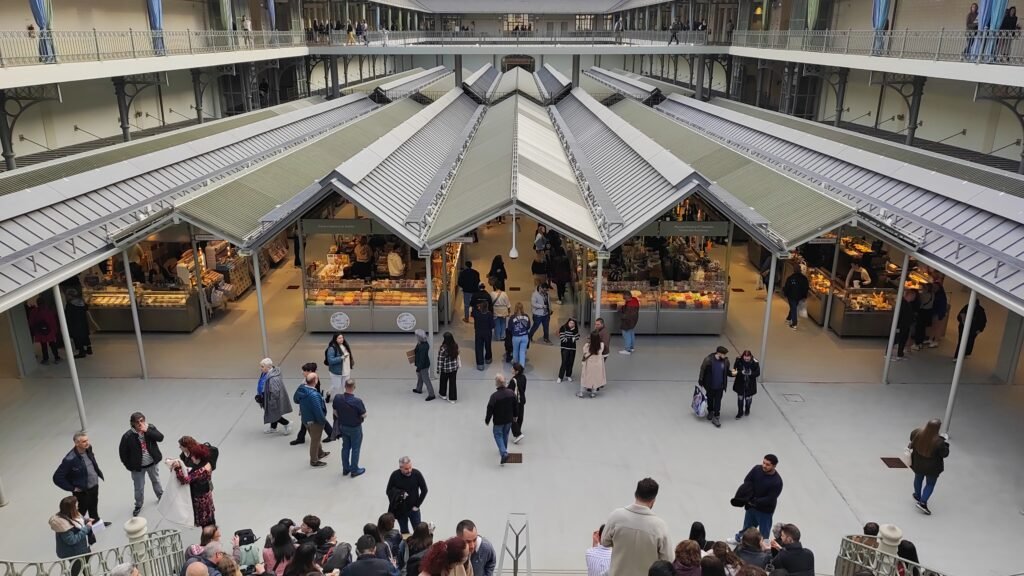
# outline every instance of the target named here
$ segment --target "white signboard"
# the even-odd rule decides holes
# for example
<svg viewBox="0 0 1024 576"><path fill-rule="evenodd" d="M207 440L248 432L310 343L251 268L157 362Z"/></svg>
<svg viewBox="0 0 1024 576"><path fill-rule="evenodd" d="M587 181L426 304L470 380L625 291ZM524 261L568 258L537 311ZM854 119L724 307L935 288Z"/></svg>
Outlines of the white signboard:
<svg viewBox="0 0 1024 576"><path fill-rule="evenodd" d="M330 324L335 330L344 331L348 329L350 325L350 318L345 312L335 312L330 317Z"/></svg>
<svg viewBox="0 0 1024 576"><path fill-rule="evenodd" d="M416 318L412 313L404 312L397 316L396 322L399 329L407 332L415 329L417 322Z"/></svg>

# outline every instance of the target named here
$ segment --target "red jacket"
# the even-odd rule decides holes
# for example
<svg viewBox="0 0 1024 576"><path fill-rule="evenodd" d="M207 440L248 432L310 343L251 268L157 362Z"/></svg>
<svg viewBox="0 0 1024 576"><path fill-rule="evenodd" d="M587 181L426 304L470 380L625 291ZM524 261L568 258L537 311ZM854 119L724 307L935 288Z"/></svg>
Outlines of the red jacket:
<svg viewBox="0 0 1024 576"><path fill-rule="evenodd" d="M31 334L34 342L46 344L56 342L58 338L58 322L56 312L51 308L38 305L29 309L28 320Z"/></svg>
<svg viewBox="0 0 1024 576"><path fill-rule="evenodd" d="M622 310L622 315L620 323L621 330L631 330L635 328L638 322L640 302L637 298L631 296L625 303Z"/></svg>

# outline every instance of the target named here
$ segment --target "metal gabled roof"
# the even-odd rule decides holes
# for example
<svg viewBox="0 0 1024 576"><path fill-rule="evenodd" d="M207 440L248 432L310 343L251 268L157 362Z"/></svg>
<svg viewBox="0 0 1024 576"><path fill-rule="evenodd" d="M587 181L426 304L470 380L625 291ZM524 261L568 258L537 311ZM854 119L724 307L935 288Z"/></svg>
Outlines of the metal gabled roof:
<svg viewBox="0 0 1024 576"><path fill-rule="evenodd" d="M597 67L592 67L584 71L585 75L623 95L640 102L646 102L659 97L661 91L656 87L640 79L617 73Z"/></svg>
<svg viewBox="0 0 1024 576"><path fill-rule="evenodd" d="M336 168L329 184L357 205L374 214L381 223L414 247L421 247L425 244L423 236L429 227L430 218L443 198L435 200L478 121L484 109L457 88L445 95Z"/></svg>
<svg viewBox="0 0 1024 576"><path fill-rule="evenodd" d="M691 97L696 93L692 90L682 86L647 76L634 73L618 68L611 68L611 72L633 78L655 87L666 97L671 94L679 94Z"/></svg>
<svg viewBox="0 0 1024 576"><path fill-rule="evenodd" d="M350 85L341 88L341 93L347 95L357 93L372 93L380 86L401 78L404 78L424 71L424 68L418 67L408 70Z"/></svg>
<svg viewBox="0 0 1024 576"><path fill-rule="evenodd" d="M584 193L590 205L595 207L596 220L603 233L608 248L614 248L694 191L695 187L706 183L694 170L641 132L600 104L584 91L576 88L554 108L553 119L586 187Z"/></svg>
<svg viewBox="0 0 1024 576"><path fill-rule="evenodd" d="M762 109L726 99L714 98L713 104L727 109L846 145L859 150L877 155L898 163L904 163L926 171L917 177L925 178L927 173L933 172L980 186L1024 198L1024 176L940 154L887 141L847 130Z"/></svg>
<svg viewBox="0 0 1024 576"><path fill-rule="evenodd" d="M288 204L310 186L321 189L320 180L332 172L339 162L348 159L423 108L409 98L379 108L367 99L363 113L352 117L348 123L334 130L329 134L270 161L260 168L179 205L176 210L184 219L241 247L250 247L261 244L260 238L272 236L277 231L267 232L274 224L285 223L306 204L301 201L269 221L265 217L280 206Z"/></svg>
<svg viewBox="0 0 1024 576"><path fill-rule="evenodd" d="M866 161L848 146L805 134L796 142L785 139L788 129L750 116L725 118L724 114L734 114L712 105L681 100L664 103L676 108L673 114L732 147L742 147L746 153L768 162L858 208L858 221L942 264L959 276L974 281L979 289L1009 308L1024 314L1024 200L993 190L968 193L969 203L957 198L965 193L956 189L932 190L901 180L905 170L898 170L889 162L873 157ZM969 183L960 183L960 187L977 188ZM993 206L991 210L982 209L982 205Z"/></svg>
<svg viewBox="0 0 1024 576"><path fill-rule="evenodd" d="M545 102L557 101L572 89L572 82L548 62L534 74L537 83L542 93Z"/></svg>
<svg viewBox="0 0 1024 576"><path fill-rule="evenodd" d="M454 72L442 66L432 68L385 82L374 89L374 99L379 102L390 102L410 95L430 84Z"/></svg>
<svg viewBox="0 0 1024 576"><path fill-rule="evenodd" d="M495 103L518 92L542 106L545 100L541 93L536 80L532 74L517 66L503 73L489 96L490 102Z"/></svg>
<svg viewBox="0 0 1024 576"><path fill-rule="evenodd" d="M500 73L490 62L486 64L468 76L463 83L463 88L474 95L479 102L486 102L491 89L497 83Z"/></svg>
<svg viewBox="0 0 1024 576"><path fill-rule="evenodd" d="M20 301L37 291L66 278L71 264L109 250L116 240L170 213L174 202L329 130L346 119L366 97L354 96L317 105L145 156L47 185L46 195L40 195L33 189L0 198L6 209L0 209L3 219L0 223L0 310Z"/></svg>

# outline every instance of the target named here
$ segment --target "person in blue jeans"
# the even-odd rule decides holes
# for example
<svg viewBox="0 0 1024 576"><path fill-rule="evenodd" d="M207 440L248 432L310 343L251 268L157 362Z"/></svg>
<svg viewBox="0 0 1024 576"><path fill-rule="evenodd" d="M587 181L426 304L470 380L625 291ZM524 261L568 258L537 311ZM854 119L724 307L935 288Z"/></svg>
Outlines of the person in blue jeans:
<svg viewBox="0 0 1024 576"><path fill-rule="evenodd" d="M350 475L354 478L365 473L365 469L359 467L359 460L363 435L361 425L366 417L366 409L363 401L354 395L356 384L354 380L350 378L344 383L344 394L335 396L332 403L334 414L334 420L339 430L339 434L342 439L342 445L341 458L343 475Z"/></svg>
<svg viewBox="0 0 1024 576"><path fill-rule="evenodd" d="M783 489L783 480L777 471L778 459L774 454L766 454L760 466L755 466L749 471L744 480L740 490L749 496L744 504L745 512L743 525L736 535L734 541L739 542L743 533L747 528L754 527L758 528L764 538L770 538L774 512L776 508L778 499Z"/></svg>
<svg viewBox="0 0 1024 576"><path fill-rule="evenodd" d="M525 315L522 302L518 302L515 306L513 314L509 321L509 330L512 335L512 360L526 366L526 354L529 341L529 333L531 323L529 317Z"/></svg>
<svg viewBox="0 0 1024 576"><path fill-rule="evenodd" d="M914 488L913 495L917 508L927 515L931 514L928 504L938 478L944 470L944 460L949 454L949 445L947 439L940 434L941 420L932 418L924 427L913 430L910 436L910 442L908 446L911 450L911 468L915 475L913 484Z"/></svg>
<svg viewBox="0 0 1024 576"><path fill-rule="evenodd" d="M798 319L798 308L801 301L807 298L809 291L809 281L799 268L798 268L787 278L783 286L782 291L789 305L789 311L787 317L787 324L791 329L796 330Z"/></svg>
<svg viewBox="0 0 1024 576"><path fill-rule="evenodd" d="M549 336L549 324L551 312L549 298L547 292L548 288L547 284L539 284L531 298L531 305L533 317L532 324L529 333L529 339L531 342L534 335L538 328L543 327L543 342L547 344L551 344Z"/></svg>
<svg viewBox="0 0 1024 576"><path fill-rule="evenodd" d="M493 423L492 431L500 456L500 463L502 467L508 460L508 441L513 423L518 420L519 406L515 392L507 388L505 377L499 374L495 379L496 390L490 397L486 408L485 425Z"/></svg>

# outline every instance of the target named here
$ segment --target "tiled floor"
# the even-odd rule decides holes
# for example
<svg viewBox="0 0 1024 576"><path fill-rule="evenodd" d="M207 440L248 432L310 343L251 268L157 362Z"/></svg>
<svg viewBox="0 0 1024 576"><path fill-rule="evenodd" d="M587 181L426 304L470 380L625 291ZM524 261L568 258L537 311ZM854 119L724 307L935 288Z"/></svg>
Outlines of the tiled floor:
<svg viewBox="0 0 1024 576"><path fill-rule="evenodd" d="M226 533L245 527L262 534L277 518L316 512L350 541L387 506L383 487L399 456L409 454L431 484L423 515L446 537L462 517L471 517L498 547L509 512L526 512L530 519L533 568L580 569L591 532L613 508L630 502L636 480L649 474L663 485L655 510L668 521L674 540L685 538L691 521L703 520L711 537L725 538L737 529L742 514L727 503L746 471L766 452L778 453L786 488L775 520L796 522L819 557L818 572L830 573L839 539L869 521L896 523L916 542L923 562L955 575L1002 576L1023 571L1016 549L1001 544L1024 527L1020 439L1023 434L1024 387L963 386L952 429L952 454L932 502L933 517L920 516L910 501L910 472L885 468L879 457L899 455L910 429L943 412L949 384L877 385L882 352L871 342L851 352L847 343L809 330L772 332L768 368L774 382L762 388L750 419L732 420L733 395L726 397L721 430L694 418L688 407L699 360L718 343L757 349L762 305L752 287L732 296L728 337L641 337L634 356L611 355L608 387L600 398L576 400L572 383L556 384L557 348L540 345L531 347L525 439L517 448L525 462L501 467L483 414L499 364L480 374L468 364L460 374L460 403L426 402L409 391L414 379L404 356L412 338L395 335L352 335L359 392L369 406L362 462L369 473L355 480L340 477L337 444L329 444L331 466L317 471L308 467L305 448L289 446L285 437L262 435L260 411L252 400L260 343L251 296L193 337L145 335L152 380L140 381L132 335L97 337L96 354L80 364L90 432L107 479L101 490L100 512L119 525L131 511L131 479L117 461L116 446L131 411L142 410L168 437L164 452L173 452L173 439L188 433L221 448L221 463L215 476L217 516ZM0 510L0 521L9 527L0 540L0 558L29 560L53 558L53 537L45 523L62 495L49 479L78 424L70 382L59 369L25 380L0 380L0 470L10 504ZM272 356L280 360L292 390L303 362L321 359L325 336L303 333L300 292L285 289L297 279L288 267L270 274L266 284ZM508 253L508 230L490 229L469 252L483 269L495 252ZM529 291L528 258L510 265L511 283ZM829 386L787 377L807 371L840 373ZM471 326L458 321L450 327L468 352ZM164 527L149 495L144 513L152 529ZM523 222L519 253L528 255L533 224ZM103 535L101 546L125 540L115 529ZM985 550L983 563L964 550Z"/></svg>

